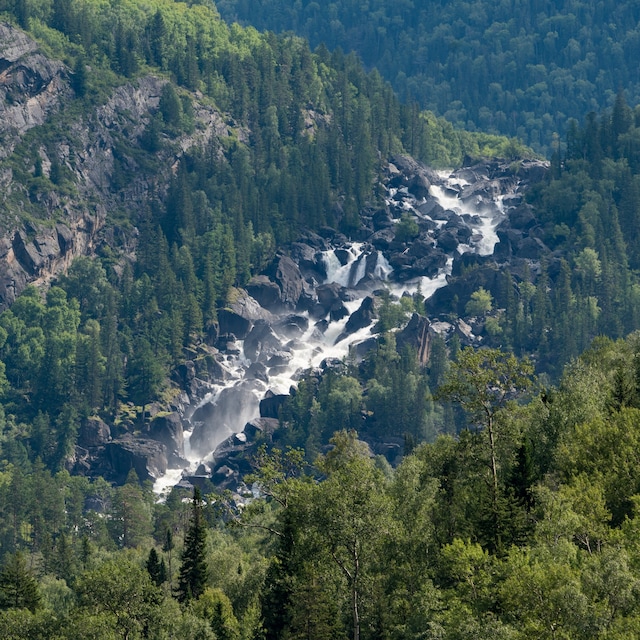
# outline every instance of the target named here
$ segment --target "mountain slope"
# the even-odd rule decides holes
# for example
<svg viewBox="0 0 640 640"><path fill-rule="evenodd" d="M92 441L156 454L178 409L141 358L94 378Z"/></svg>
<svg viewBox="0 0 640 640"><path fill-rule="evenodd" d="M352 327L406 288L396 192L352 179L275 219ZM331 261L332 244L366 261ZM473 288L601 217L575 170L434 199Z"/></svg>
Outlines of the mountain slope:
<svg viewBox="0 0 640 640"><path fill-rule="evenodd" d="M315 1L259 0L220 0L217 4L224 18L278 32L290 30L309 39L311 44L357 51L368 68L376 67L405 100L414 100L462 127L519 136L536 150L552 154L555 133L565 131L568 118L582 119L588 112L612 106L615 93L622 87L633 105L640 101L640 80L637 63L640 39L638 6L633 2L585 2L581 0L550 2L507 0L496 2L456 0L452 2L429 2L421 0L388 3L383 0L329 2L321 6Z"/></svg>

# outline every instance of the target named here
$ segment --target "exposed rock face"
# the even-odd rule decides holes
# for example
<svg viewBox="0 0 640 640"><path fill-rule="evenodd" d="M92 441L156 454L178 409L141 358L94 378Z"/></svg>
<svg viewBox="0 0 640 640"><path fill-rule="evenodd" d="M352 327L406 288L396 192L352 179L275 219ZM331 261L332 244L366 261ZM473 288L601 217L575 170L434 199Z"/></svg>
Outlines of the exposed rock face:
<svg viewBox="0 0 640 640"><path fill-rule="evenodd" d="M38 45L23 32L5 23L0 23L0 141L0 158L7 157L13 150L21 135L33 127L44 123L49 114L60 108L61 101L71 93L67 80L67 70L61 62L50 60L37 51Z"/></svg>
<svg viewBox="0 0 640 640"><path fill-rule="evenodd" d="M432 332L430 324L427 318L414 312L409 322L396 336L396 343L399 350L405 345L410 346L416 350L418 360L422 366L426 366L429 361L431 350Z"/></svg>
<svg viewBox="0 0 640 640"><path fill-rule="evenodd" d="M126 144L137 147L152 115L157 111L165 79L152 76L141 77L132 83L117 87L107 101L86 116L63 126L71 129L67 140L33 150L39 159L43 176L50 178L54 163L65 170L77 191L77 197L70 199L60 195L55 189L47 193L27 192L25 185L14 182L10 165L3 166L1 160L9 156L25 132L54 118L63 116L62 107L75 95L69 83L69 74L63 62L48 59L39 51L37 43L20 30L8 24L0 23L0 229L0 310L7 308L27 284L45 282L66 269L75 256L92 254L100 242L110 240L102 235L107 211L114 211L124 206L138 206L148 192L163 193L176 158L194 145L205 144L214 137L227 137L230 129L222 115L210 106L194 101L195 116L198 123L194 133L177 138L177 147L168 147L159 152L164 169L152 177L140 169L132 155L121 155L122 168L128 175L127 185L117 190L113 189L114 149ZM46 219L41 223L34 218L29 229L19 223L15 213L23 207L37 209L37 215ZM133 246L134 238L124 240Z"/></svg>
<svg viewBox="0 0 640 640"><path fill-rule="evenodd" d="M157 416L150 422L148 433L150 438L163 444L166 447L168 464L172 466L176 466L184 463L183 453L184 449L184 433L182 421L179 415L175 412L169 414Z"/></svg>
<svg viewBox="0 0 640 640"><path fill-rule="evenodd" d="M107 443L111 440L111 433L109 425L97 417L88 417L81 425L78 436L78 445L84 448L94 447L98 447Z"/></svg>
<svg viewBox="0 0 640 640"><path fill-rule="evenodd" d="M114 441L106 445L106 453L112 469L112 478L119 484L123 484L131 469L135 469L140 481L153 480L165 474L168 466L166 447L161 443L154 440L139 438L122 438Z"/></svg>

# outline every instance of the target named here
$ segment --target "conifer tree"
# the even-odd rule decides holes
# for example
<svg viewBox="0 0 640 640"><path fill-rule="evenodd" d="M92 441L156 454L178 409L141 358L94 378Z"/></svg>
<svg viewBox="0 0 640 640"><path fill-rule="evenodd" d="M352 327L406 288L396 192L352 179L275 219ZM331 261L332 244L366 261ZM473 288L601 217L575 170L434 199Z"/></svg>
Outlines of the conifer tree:
<svg viewBox="0 0 640 640"><path fill-rule="evenodd" d="M206 527L202 512L202 501L200 490L195 486L192 503L192 513L190 525L185 536L184 546L180 571L177 597L180 602L187 602L192 599L196 599L203 593L207 583L208 569L205 556L206 534Z"/></svg>
<svg viewBox="0 0 640 640"><path fill-rule="evenodd" d="M167 580L166 567L163 558L161 562L155 549L151 547L146 564L146 568L152 580L156 586L160 586Z"/></svg>
<svg viewBox="0 0 640 640"><path fill-rule="evenodd" d="M40 597L36 580L28 569L24 556L19 552L9 558L0 572L0 609L17 608L24 608L34 612L40 604Z"/></svg>

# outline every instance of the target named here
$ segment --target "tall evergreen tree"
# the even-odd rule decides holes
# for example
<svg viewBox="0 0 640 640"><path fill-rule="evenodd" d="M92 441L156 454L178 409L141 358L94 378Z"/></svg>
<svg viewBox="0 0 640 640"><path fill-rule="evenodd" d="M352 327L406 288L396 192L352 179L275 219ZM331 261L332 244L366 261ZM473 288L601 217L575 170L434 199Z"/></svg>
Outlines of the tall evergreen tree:
<svg viewBox="0 0 640 640"><path fill-rule="evenodd" d="M0 573L0 609L17 608L24 608L34 612L40 604L40 597L36 580L28 569L24 556L19 552L14 555L10 556Z"/></svg>
<svg viewBox="0 0 640 640"><path fill-rule="evenodd" d="M200 490L195 486L192 502L192 513L190 525L185 536L184 546L180 571L177 597L180 602L187 602L192 599L196 599L203 593L207 583L208 571L205 554L206 537L207 533L202 511L203 504Z"/></svg>

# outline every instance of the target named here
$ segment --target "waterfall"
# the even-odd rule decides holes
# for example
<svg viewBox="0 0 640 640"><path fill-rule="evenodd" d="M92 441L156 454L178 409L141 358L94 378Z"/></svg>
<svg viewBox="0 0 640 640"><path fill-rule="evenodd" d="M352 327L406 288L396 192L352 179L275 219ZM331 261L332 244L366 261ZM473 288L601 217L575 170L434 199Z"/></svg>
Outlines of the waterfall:
<svg viewBox="0 0 640 640"><path fill-rule="evenodd" d="M185 435L185 458L191 463L187 472L193 472L201 462L209 460L218 445L230 436L241 433L247 422L258 416L259 401L269 389L278 394L286 394L304 371L317 366L326 358L345 358L352 346L371 337L371 326L364 327L349 335L344 334L349 317L357 310L368 293L355 288L365 279L370 290L386 288L398 298L407 293L412 295L419 291L427 299L440 288L446 286L455 256L470 251L483 255L491 255L497 242L496 228L505 215L501 196L490 206L459 198L467 182L442 173L442 184L430 186L430 195L450 216L457 216L471 231L468 243L458 245L457 250L447 256L446 263L434 277L420 276L401 283L394 280L394 270L384 254L368 243L353 242L323 250L320 259L327 274L323 284L336 283L349 290L348 299L342 303L349 314L334 322L329 315L324 319L322 328L316 326L317 317L311 318L307 311L301 313L309 327L294 340L278 333L277 322L272 322L269 328L282 345L283 355L261 363L266 372L266 379L252 376L253 364L241 348L240 355L227 355L225 363L226 377L200 404L193 413L191 429ZM155 482L154 491L161 493L177 483L183 474L183 469L173 469ZM401 208L417 218L430 222L437 234L447 222L421 214L410 201L404 201ZM387 203L389 207L396 205L390 198Z"/></svg>

